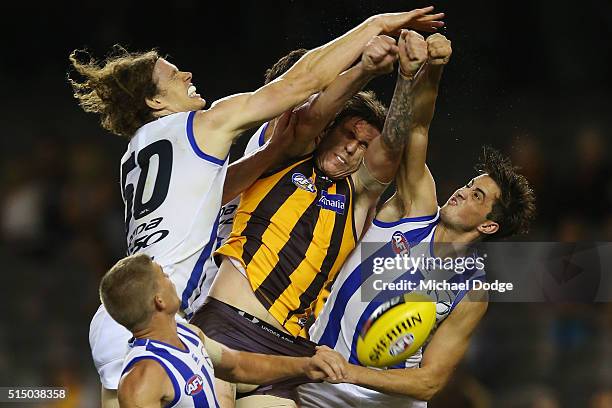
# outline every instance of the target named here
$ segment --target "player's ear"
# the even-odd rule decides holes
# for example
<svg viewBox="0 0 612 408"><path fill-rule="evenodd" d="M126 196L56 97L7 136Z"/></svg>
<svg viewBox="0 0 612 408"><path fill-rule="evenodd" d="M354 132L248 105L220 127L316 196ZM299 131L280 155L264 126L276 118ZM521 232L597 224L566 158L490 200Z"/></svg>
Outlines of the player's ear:
<svg viewBox="0 0 612 408"><path fill-rule="evenodd" d="M152 98L145 98L145 102L149 108L150 108L157 111L157 110L161 110L165 108L165 104L163 102L159 97L160 96L156 96Z"/></svg>
<svg viewBox="0 0 612 408"><path fill-rule="evenodd" d="M161 295L160 294L156 294L154 297L154 302L155 308L157 311L161 311L165 309L166 307L166 305Z"/></svg>
<svg viewBox="0 0 612 408"><path fill-rule="evenodd" d="M488 220L481 224L477 227L478 231L483 234L490 235L496 233L499 229L499 224L491 220Z"/></svg>

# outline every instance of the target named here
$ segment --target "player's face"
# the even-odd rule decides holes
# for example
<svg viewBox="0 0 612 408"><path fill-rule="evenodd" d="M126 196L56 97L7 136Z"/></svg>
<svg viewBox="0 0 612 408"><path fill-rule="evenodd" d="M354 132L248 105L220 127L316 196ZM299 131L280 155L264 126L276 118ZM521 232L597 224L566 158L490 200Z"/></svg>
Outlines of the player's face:
<svg viewBox="0 0 612 408"><path fill-rule="evenodd" d="M160 265L154 262L154 266L156 270L157 279L158 287L158 294L163 300L167 310L169 313L174 314L179 311L180 305L180 300L178 297L175 285L164 271Z"/></svg>
<svg viewBox="0 0 612 408"><path fill-rule="evenodd" d="M317 149L317 163L320 169L329 177L336 180L344 178L353 173L359 168L362 159L369 145L376 137L380 136L380 132L374 127L361 118L353 117L345 120L334 129L324 136Z"/></svg>
<svg viewBox="0 0 612 408"><path fill-rule="evenodd" d="M189 72L179 71L177 67L160 57L156 63L153 73L153 79L157 85L160 93L155 99L159 100L166 109L175 112L183 112L204 109L206 102L196 91L196 89L192 82L192 74Z"/></svg>
<svg viewBox="0 0 612 408"><path fill-rule="evenodd" d="M471 180L464 186L455 191L440 210L440 215L443 222L461 231L472 231L476 229L484 233L483 227L492 224L498 225L492 221L487 220L486 216L490 213L495 202L499 198L501 193L500 189L493 179L487 175L483 174ZM485 231L491 232L489 228Z"/></svg>

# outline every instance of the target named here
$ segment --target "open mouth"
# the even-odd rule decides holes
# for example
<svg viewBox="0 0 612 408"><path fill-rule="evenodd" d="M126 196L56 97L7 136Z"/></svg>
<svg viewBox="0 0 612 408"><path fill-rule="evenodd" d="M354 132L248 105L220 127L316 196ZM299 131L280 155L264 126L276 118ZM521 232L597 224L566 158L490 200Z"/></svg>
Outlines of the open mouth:
<svg viewBox="0 0 612 408"><path fill-rule="evenodd" d="M199 96L196 92L197 88L193 85L190 85L187 91L187 95L190 97L195 97Z"/></svg>
<svg viewBox="0 0 612 408"><path fill-rule="evenodd" d="M345 165L347 164L347 161L340 156L338 155L336 155L337 160L342 164Z"/></svg>

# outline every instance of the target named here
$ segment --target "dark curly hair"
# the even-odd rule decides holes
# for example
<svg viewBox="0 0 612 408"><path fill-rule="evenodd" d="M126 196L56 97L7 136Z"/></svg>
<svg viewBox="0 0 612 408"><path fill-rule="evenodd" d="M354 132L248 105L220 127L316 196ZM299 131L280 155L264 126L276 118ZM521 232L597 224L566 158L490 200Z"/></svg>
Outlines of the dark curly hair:
<svg viewBox="0 0 612 408"><path fill-rule="evenodd" d="M293 66L308 50L302 48L291 51L287 54L279 59L272 67L266 70L264 84L268 84L283 74Z"/></svg>
<svg viewBox="0 0 612 408"><path fill-rule="evenodd" d="M156 49L145 52L129 52L121 46L115 45L110 56L100 63L92 58L87 51L75 50L70 54L69 59L76 72L83 77L83 81L79 82L68 75L67 79L73 89L75 97L84 111L101 114L101 126L113 133L128 138L132 137L138 128L155 119L152 109L146 105L145 99L158 95L159 91L157 86L153 79L153 70L157 61L160 57ZM84 57L88 62L81 62Z"/></svg>
<svg viewBox="0 0 612 408"><path fill-rule="evenodd" d="M335 117L326 129L326 133L334 129L346 119L353 117L358 117L364 120L381 132L383 128L387 112L387 108L378 100L376 95L372 90L361 91L354 95L346 102L341 111L338 112Z"/></svg>
<svg viewBox="0 0 612 408"><path fill-rule="evenodd" d="M513 165L509 158L505 157L497 150L489 146L484 146L479 162L476 166L476 170L481 174L486 174L494 180L501 190L500 196L494 204L490 213L487 215L487 219L494 221L499 224L498 232L486 236L483 240L491 240L503 238L518 234L526 234L529 230L530 223L536 215L535 194L528 181L524 176L518 173L519 168Z"/></svg>

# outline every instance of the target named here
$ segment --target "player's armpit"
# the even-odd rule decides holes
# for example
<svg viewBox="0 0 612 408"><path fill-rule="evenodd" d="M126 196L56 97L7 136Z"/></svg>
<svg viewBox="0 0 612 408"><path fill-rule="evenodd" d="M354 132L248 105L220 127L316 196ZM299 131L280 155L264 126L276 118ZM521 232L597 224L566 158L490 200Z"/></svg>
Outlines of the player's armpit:
<svg viewBox="0 0 612 408"><path fill-rule="evenodd" d="M174 389L171 382L165 370L159 363L152 359L143 359L135 364L121 379L119 383L118 394L118 399L119 403L122 408L158 408L163 403L167 403L173 400L174 396Z"/></svg>

